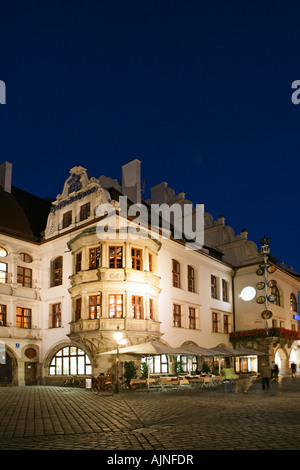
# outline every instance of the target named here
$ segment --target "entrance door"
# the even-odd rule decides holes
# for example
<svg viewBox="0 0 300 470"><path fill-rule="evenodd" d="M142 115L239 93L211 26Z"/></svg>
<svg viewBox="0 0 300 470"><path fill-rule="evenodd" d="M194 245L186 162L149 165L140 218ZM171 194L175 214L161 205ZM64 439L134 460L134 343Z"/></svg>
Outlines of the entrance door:
<svg viewBox="0 0 300 470"><path fill-rule="evenodd" d="M29 362L25 363L25 385L36 385L36 373L37 367L36 363L27 363Z"/></svg>
<svg viewBox="0 0 300 470"><path fill-rule="evenodd" d="M0 363L0 384L3 383L7 384L12 382L12 358L7 355L9 354L6 354L6 359L4 364L2 363Z"/></svg>

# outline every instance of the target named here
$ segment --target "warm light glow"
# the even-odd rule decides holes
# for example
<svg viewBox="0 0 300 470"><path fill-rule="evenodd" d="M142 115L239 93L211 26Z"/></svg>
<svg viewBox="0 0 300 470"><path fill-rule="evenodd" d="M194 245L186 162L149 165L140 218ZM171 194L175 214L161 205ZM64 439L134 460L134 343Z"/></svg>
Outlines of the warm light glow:
<svg viewBox="0 0 300 470"><path fill-rule="evenodd" d="M114 332L114 338L119 344L120 342L121 341L123 336L122 332L118 331Z"/></svg>
<svg viewBox="0 0 300 470"><path fill-rule="evenodd" d="M249 301L253 299L255 297L256 293L255 289L252 287L250 286L248 286L244 288L241 293L241 296L244 301Z"/></svg>

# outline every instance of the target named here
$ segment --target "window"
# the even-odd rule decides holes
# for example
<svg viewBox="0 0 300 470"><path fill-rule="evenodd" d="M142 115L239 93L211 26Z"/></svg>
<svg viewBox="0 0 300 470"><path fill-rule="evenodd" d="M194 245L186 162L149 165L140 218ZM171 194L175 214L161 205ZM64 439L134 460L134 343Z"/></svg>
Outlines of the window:
<svg viewBox="0 0 300 470"><path fill-rule="evenodd" d="M6 326L7 316L7 306L5 305L0 305L0 326Z"/></svg>
<svg viewBox="0 0 300 470"><path fill-rule="evenodd" d="M82 255L81 251L80 253L76 254L76 260L75 269L75 273L77 273L81 271Z"/></svg>
<svg viewBox="0 0 300 470"><path fill-rule="evenodd" d="M149 301L149 313L150 319L153 319L154 317L154 303L153 299L150 298Z"/></svg>
<svg viewBox="0 0 300 470"><path fill-rule="evenodd" d="M51 304L52 316L52 328L57 328L61 327L61 303Z"/></svg>
<svg viewBox="0 0 300 470"><path fill-rule="evenodd" d="M196 312L195 308L191 308L190 306L189 311L189 329L196 329Z"/></svg>
<svg viewBox="0 0 300 470"><path fill-rule="evenodd" d="M99 295L95 295L93 296L89 296L89 319L95 319L99 318L100 314L100 297Z"/></svg>
<svg viewBox="0 0 300 470"><path fill-rule="evenodd" d="M90 359L84 351L76 347L72 346L68 346L58 351L52 359L50 363L49 372L50 375L90 375L92 372L92 367Z"/></svg>
<svg viewBox="0 0 300 470"><path fill-rule="evenodd" d="M143 298L140 296L132 296L132 314L133 318L139 319L143 319Z"/></svg>
<svg viewBox="0 0 300 470"><path fill-rule="evenodd" d="M31 309L17 307L16 312L16 325L17 327L30 329L31 327Z"/></svg>
<svg viewBox="0 0 300 470"><path fill-rule="evenodd" d="M161 373L168 373L168 363L167 356L165 355L161 355L159 356L155 356L149 360L148 359L148 362L146 358L142 358L141 362L145 362L149 364L151 374L152 373L158 374Z"/></svg>
<svg viewBox="0 0 300 470"><path fill-rule="evenodd" d="M8 266L7 263L0 262L0 283L7 283L7 270Z"/></svg>
<svg viewBox="0 0 300 470"><path fill-rule="evenodd" d="M123 295L121 294L110 294L109 297L109 318L122 318L123 316Z"/></svg>
<svg viewBox="0 0 300 470"><path fill-rule="evenodd" d="M220 332L220 314L215 312L213 312L212 315L212 331L215 332Z"/></svg>
<svg viewBox="0 0 300 470"><path fill-rule="evenodd" d="M6 257L8 253L7 252L3 247L0 247L0 257Z"/></svg>
<svg viewBox="0 0 300 470"><path fill-rule="evenodd" d="M23 287L27 287L31 288L32 286L32 270L28 268L17 266L17 283L21 284Z"/></svg>
<svg viewBox="0 0 300 470"><path fill-rule="evenodd" d="M99 266L100 252L100 248L98 247L96 247L89 250L89 267L90 269L94 269L98 267Z"/></svg>
<svg viewBox="0 0 300 470"><path fill-rule="evenodd" d="M231 325L231 316L229 315L224 315L223 322L224 320L224 333L228 334L232 332Z"/></svg>
<svg viewBox="0 0 300 470"><path fill-rule="evenodd" d="M180 266L179 262L173 259L172 261L173 265L172 271L173 279L173 286L176 287L180 288Z"/></svg>
<svg viewBox="0 0 300 470"><path fill-rule="evenodd" d="M176 304L174 304L173 307L173 326L176 327L181 327L181 306Z"/></svg>
<svg viewBox="0 0 300 470"><path fill-rule="evenodd" d="M75 321L77 321L81 319L81 298L77 298L75 302Z"/></svg>
<svg viewBox="0 0 300 470"><path fill-rule="evenodd" d="M63 214L63 228L65 228L71 225L72 223L72 211L69 211Z"/></svg>
<svg viewBox="0 0 300 470"><path fill-rule="evenodd" d="M90 215L90 203L89 203L82 205L80 208L80 221L86 220Z"/></svg>
<svg viewBox="0 0 300 470"><path fill-rule="evenodd" d="M216 299L218 298L217 285L217 278L215 276L211 275L211 298Z"/></svg>
<svg viewBox="0 0 300 470"><path fill-rule="evenodd" d="M298 311L298 306L296 298L294 294L292 293L290 297L290 303L291 311L296 312Z"/></svg>
<svg viewBox="0 0 300 470"><path fill-rule="evenodd" d="M195 272L193 267L189 266L188 267L188 290L191 292L195 292Z"/></svg>
<svg viewBox="0 0 300 470"><path fill-rule="evenodd" d="M52 261L51 266L51 287L62 285L62 279L63 269L62 271L63 265L63 260L62 256L58 257Z"/></svg>
<svg viewBox="0 0 300 470"><path fill-rule="evenodd" d="M31 263L33 260L31 256L29 254L25 253L20 253L20 257L21 261L28 263Z"/></svg>
<svg viewBox="0 0 300 470"><path fill-rule="evenodd" d="M223 278L222 280L222 299L224 302L228 302L228 285L227 280L226 282Z"/></svg>
<svg viewBox="0 0 300 470"><path fill-rule="evenodd" d="M122 268L122 247L118 246L119 247L109 247L109 267L112 268Z"/></svg>
<svg viewBox="0 0 300 470"><path fill-rule="evenodd" d="M149 271L152 272L153 272L153 258L152 254L149 254Z"/></svg>
<svg viewBox="0 0 300 470"><path fill-rule="evenodd" d="M141 270L142 268L142 252L140 249L136 249L135 248L131 249L132 264L132 268L137 270Z"/></svg>
<svg viewBox="0 0 300 470"><path fill-rule="evenodd" d="M271 288L271 292L276 295L276 299L274 303L276 305L280 306L281 304L280 294L279 290L277 286Z"/></svg>

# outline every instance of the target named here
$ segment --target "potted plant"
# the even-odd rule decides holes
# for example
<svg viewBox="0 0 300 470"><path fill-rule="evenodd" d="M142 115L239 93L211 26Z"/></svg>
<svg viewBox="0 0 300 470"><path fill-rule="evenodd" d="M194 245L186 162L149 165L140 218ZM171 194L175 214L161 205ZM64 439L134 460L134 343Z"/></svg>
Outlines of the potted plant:
<svg viewBox="0 0 300 470"><path fill-rule="evenodd" d="M146 362L142 362L141 365L141 376L142 378L146 378L147 380L148 376L148 371L149 367L147 363Z"/></svg>
<svg viewBox="0 0 300 470"><path fill-rule="evenodd" d="M137 373L138 367L136 366L134 361L126 361L124 365L125 369L124 375L127 383L129 386L131 379L137 378Z"/></svg>

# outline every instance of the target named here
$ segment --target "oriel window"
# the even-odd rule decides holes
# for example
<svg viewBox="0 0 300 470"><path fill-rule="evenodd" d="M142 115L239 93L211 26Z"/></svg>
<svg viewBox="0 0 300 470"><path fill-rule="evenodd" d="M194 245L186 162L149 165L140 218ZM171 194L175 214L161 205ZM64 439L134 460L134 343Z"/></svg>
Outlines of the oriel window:
<svg viewBox="0 0 300 470"><path fill-rule="evenodd" d="M89 251L89 268L92 269L99 267L100 252L100 248L98 247L94 247L96 248L91 248Z"/></svg>
<svg viewBox="0 0 300 470"><path fill-rule="evenodd" d="M133 318L139 319L143 319L143 298L140 296L132 296L132 314Z"/></svg>
<svg viewBox="0 0 300 470"><path fill-rule="evenodd" d="M123 295L121 294L110 294L109 297L109 318L122 318L123 316Z"/></svg>
<svg viewBox="0 0 300 470"><path fill-rule="evenodd" d="M95 295L93 296L89 296L89 319L95 319L99 318L100 314L100 297L99 295Z"/></svg>
<svg viewBox="0 0 300 470"><path fill-rule="evenodd" d="M122 247L120 246L113 246L109 247L109 267L112 268L122 268Z"/></svg>
<svg viewBox="0 0 300 470"><path fill-rule="evenodd" d="M137 270L141 270L142 268L142 251L139 249L132 248L131 252L132 262L132 268Z"/></svg>
<svg viewBox="0 0 300 470"><path fill-rule="evenodd" d="M75 301L75 321L77 321L81 319L81 307L82 301L81 303L81 298L77 298Z"/></svg>

